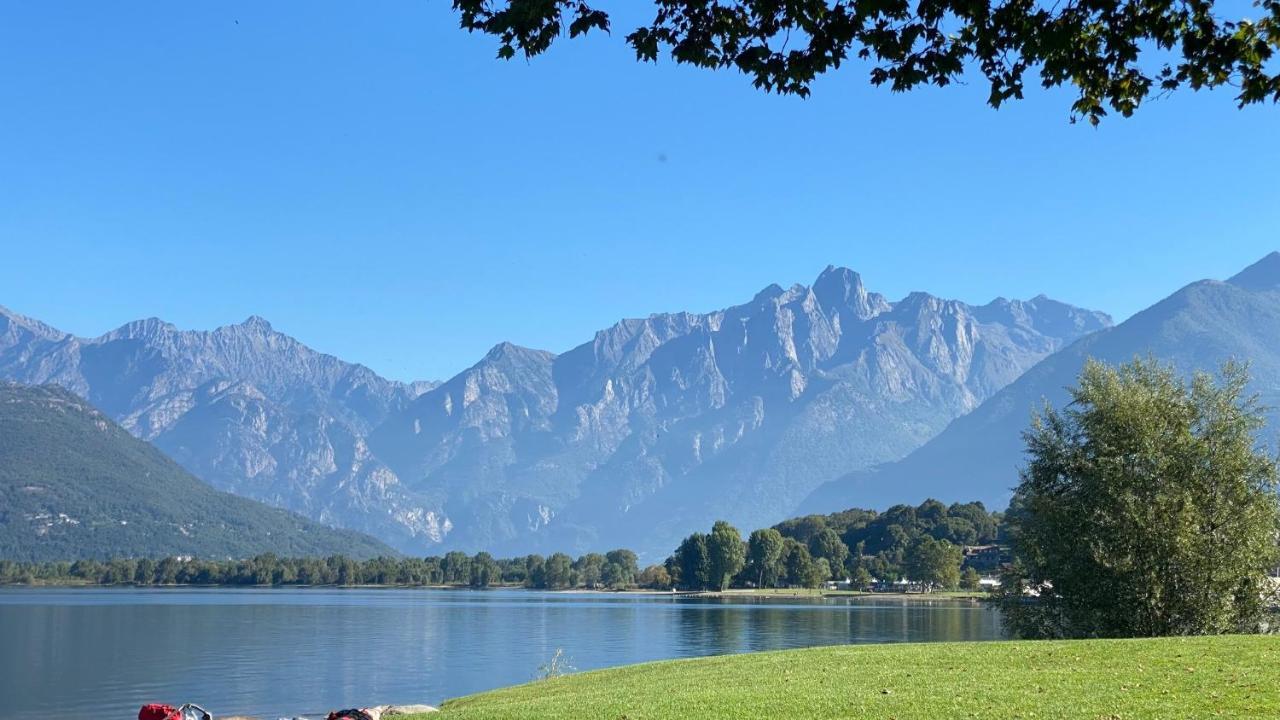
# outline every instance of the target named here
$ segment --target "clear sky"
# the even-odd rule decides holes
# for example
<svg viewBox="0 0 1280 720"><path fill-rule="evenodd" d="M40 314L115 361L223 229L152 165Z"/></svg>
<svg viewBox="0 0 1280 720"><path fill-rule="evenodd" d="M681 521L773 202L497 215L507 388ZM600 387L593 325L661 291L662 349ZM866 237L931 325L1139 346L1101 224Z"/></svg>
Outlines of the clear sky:
<svg viewBox="0 0 1280 720"><path fill-rule="evenodd" d="M1126 317L1191 280L1229 275L1280 245L1280 107L1235 108L1229 93L1184 93L1149 104L1134 119L1112 119L1098 129L1068 123L1069 94L1031 89L1029 99L996 112L985 107L982 84L898 95L870 87L856 64L818 83L811 100L763 95L736 73L636 64L622 40L628 19L621 16L614 35L565 44L531 63L495 61L493 41L461 32L445 0L358 2L52 2L13 0L0 6L0 304L80 335L95 335L133 319L157 315L185 328L210 328L258 314L310 345L401 379L449 377L502 340L561 352L622 317L672 310L709 310L745 301L767 284L809 283L826 264L848 265L892 299L917 289L974 302L1042 294ZM638 19L636 1L599 2Z"/></svg>

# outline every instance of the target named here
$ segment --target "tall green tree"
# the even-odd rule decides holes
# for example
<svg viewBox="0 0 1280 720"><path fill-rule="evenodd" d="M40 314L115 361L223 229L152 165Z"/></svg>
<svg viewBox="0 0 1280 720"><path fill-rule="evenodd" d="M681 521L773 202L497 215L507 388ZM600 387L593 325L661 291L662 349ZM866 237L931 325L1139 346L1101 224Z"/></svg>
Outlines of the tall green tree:
<svg viewBox="0 0 1280 720"><path fill-rule="evenodd" d="M601 584L605 567L607 562L605 556L598 553L589 553L580 557L574 565L574 569L577 573L579 584L589 588L596 588Z"/></svg>
<svg viewBox="0 0 1280 720"><path fill-rule="evenodd" d="M746 549L739 532L735 527L724 521L716 521L707 542L711 572L710 579L714 587L723 591L744 568L746 556Z"/></svg>
<svg viewBox="0 0 1280 720"><path fill-rule="evenodd" d="M961 548L945 540L938 540L930 536L922 536L911 545L906 554L904 567L909 579L925 584L928 589L941 588L955 588L960 582L960 568L963 558Z"/></svg>
<svg viewBox="0 0 1280 720"><path fill-rule="evenodd" d="M803 544L791 538L785 538L782 561L785 571L786 583L792 587L805 587L813 571L812 567L813 561L808 548Z"/></svg>
<svg viewBox="0 0 1280 720"><path fill-rule="evenodd" d="M820 588L825 582L831 578L831 573L830 566L826 558L815 558L809 565L803 577L803 586L812 589Z"/></svg>
<svg viewBox="0 0 1280 720"><path fill-rule="evenodd" d="M747 553L748 563L747 570L755 579L757 587L766 587L766 579L771 584L776 580L784 544L783 537L775 528L754 530L749 537Z"/></svg>
<svg viewBox="0 0 1280 720"><path fill-rule="evenodd" d="M555 553L546 559L543 569L544 587L548 589L562 589L570 587L573 581L573 561L569 556L563 553Z"/></svg>
<svg viewBox="0 0 1280 720"><path fill-rule="evenodd" d="M465 553L458 551L451 551L446 554L442 562L443 579L446 584L469 584L471 579L471 560Z"/></svg>
<svg viewBox="0 0 1280 720"><path fill-rule="evenodd" d="M629 549L616 549L606 553L605 557L608 565L617 566L610 573L610 577L606 579L606 584L616 588L633 586L636 582L636 577L639 572L637 555Z"/></svg>
<svg viewBox="0 0 1280 720"><path fill-rule="evenodd" d="M486 588L501 581L501 572L497 562L488 552L478 552L470 561L470 578L469 583L472 588Z"/></svg>
<svg viewBox="0 0 1280 720"><path fill-rule="evenodd" d="M135 573L134 582L139 585L149 585L154 582L156 570L156 563L151 558L143 558L138 563Z"/></svg>
<svg viewBox="0 0 1280 720"><path fill-rule="evenodd" d="M1119 367L1087 362L1064 410L1045 408L1025 435L1029 459L1008 518L1016 563L1000 595L1007 628L1026 637L1158 636L1255 631L1265 622L1269 570L1277 564L1277 533L1280 529L1276 460L1258 448L1256 439L1264 420L1256 398L1247 393L1248 371L1233 362L1223 366L1219 379L1199 372L1187 382L1171 367L1141 359Z"/></svg>
<svg viewBox="0 0 1280 720"><path fill-rule="evenodd" d="M526 576L525 583L526 587L541 589L546 587L545 559L541 556L533 553L525 558Z"/></svg>
<svg viewBox="0 0 1280 720"><path fill-rule="evenodd" d="M874 579L867 567L859 565L856 569L851 578L855 589L862 591L870 591L874 583Z"/></svg>
<svg viewBox="0 0 1280 720"><path fill-rule="evenodd" d="M822 558L827 561L830 573L834 575L844 572L849 555L849 549L833 529L827 528L822 531L811 540L809 544L811 555L816 558Z"/></svg>
<svg viewBox="0 0 1280 720"><path fill-rule="evenodd" d="M708 537L701 533L694 533L683 540L673 557L679 585L682 589L705 589L709 587L712 574L712 569L708 546Z"/></svg>

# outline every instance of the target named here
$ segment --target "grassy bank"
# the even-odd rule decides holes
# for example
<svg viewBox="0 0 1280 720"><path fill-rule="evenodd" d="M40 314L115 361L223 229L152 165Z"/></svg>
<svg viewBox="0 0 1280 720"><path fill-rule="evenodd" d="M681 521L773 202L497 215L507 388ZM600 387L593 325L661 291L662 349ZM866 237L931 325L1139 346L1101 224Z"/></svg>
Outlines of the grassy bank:
<svg viewBox="0 0 1280 720"><path fill-rule="evenodd" d="M1128 719L1133 718L1280 717L1280 636L1232 636L1182 639L959 643L845 646L652 663L567 676L448 701L439 715L423 716L421 720L491 720L513 718L533 720L609 719L616 720L743 718L1053 718Z"/></svg>
<svg viewBox="0 0 1280 720"><path fill-rule="evenodd" d="M723 591L710 591L690 593L699 597L752 598L842 598L846 597L892 599L931 600L980 600L988 597L987 593L979 591L937 591L929 593L868 592L852 590L801 589L787 588L781 589L768 588L764 589L731 589Z"/></svg>

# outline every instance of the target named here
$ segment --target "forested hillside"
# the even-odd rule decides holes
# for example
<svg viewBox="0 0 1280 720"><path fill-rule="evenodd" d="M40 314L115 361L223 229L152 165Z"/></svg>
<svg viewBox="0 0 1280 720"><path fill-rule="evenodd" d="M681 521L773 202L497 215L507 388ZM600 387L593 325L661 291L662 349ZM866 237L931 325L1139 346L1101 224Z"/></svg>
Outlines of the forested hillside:
<svg viewBox="0 0 1280 720"><path fill-rule="evenodd" d="M181 468L157 449L134 437L77 396L61 388L0 384L0 559L32 561L185 555L214 558L242 558L265 552L304 556L343 554L361 558L394 553L389 547L361 533L334 529L295 514L213 489Z"/></svg>

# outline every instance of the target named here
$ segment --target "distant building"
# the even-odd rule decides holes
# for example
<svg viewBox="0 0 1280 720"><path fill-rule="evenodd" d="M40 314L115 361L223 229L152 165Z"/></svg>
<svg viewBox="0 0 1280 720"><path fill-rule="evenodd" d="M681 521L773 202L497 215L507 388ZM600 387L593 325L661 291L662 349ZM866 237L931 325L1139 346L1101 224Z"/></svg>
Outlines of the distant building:
<svg viewBox="0 0 1280 720"><path fill-rule="evenodd" d="M987 573L994 571L1002 565L1010 561L1008 549L991 543L990 545L962 546L963 558L963 566L971 567L980 572Z"/></svg>

